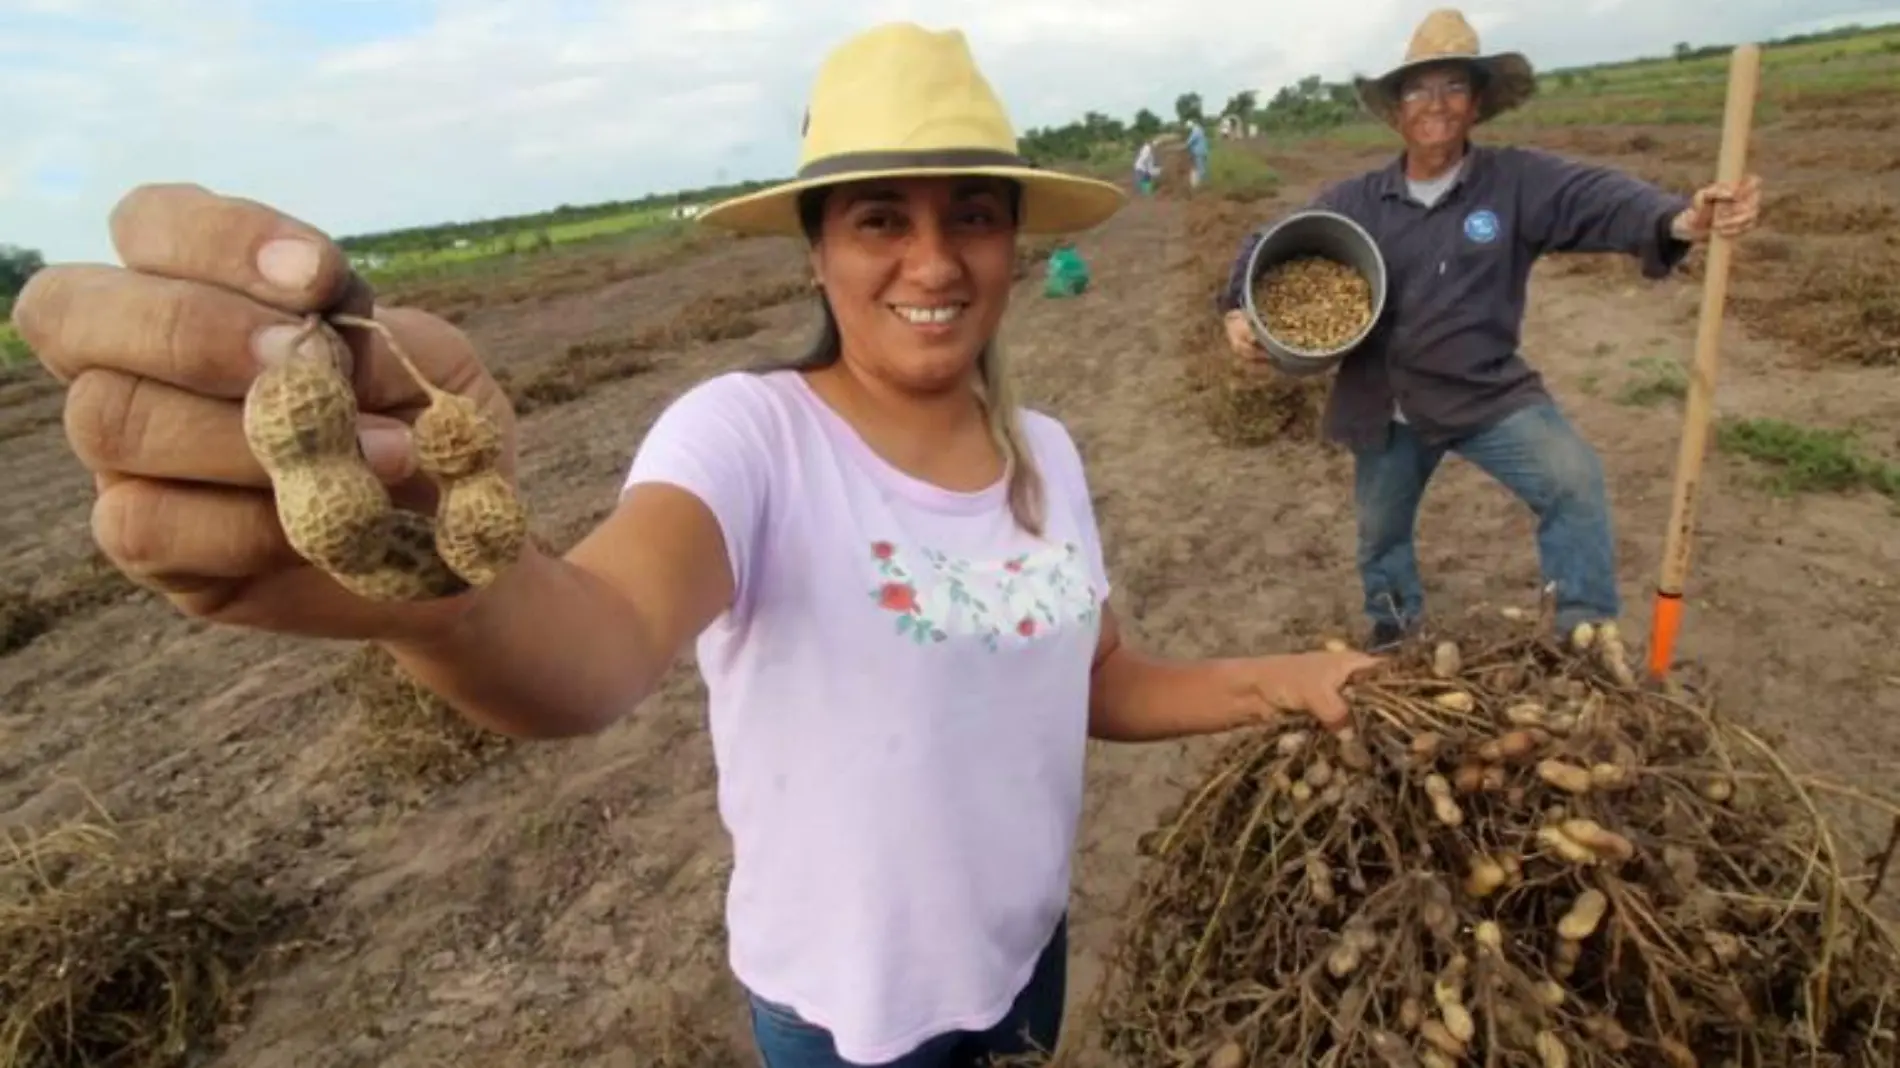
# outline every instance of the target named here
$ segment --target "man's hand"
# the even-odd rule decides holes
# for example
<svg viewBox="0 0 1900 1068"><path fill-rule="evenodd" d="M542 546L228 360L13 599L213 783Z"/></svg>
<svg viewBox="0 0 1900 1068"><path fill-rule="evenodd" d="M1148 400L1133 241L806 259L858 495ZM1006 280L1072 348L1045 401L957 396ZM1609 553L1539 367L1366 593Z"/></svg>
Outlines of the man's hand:
<svg viewBox="0 0 1900 1068"><path fill-rule="evenodd" d="M1691 205L1672 220L1671 233L1679 240L1691 242L1706 241L1713 232L1732 239L1752 230L1758 222L1760 203L1760 178L1749 174L1740 183L1713 183L1696 190Z"/></svg>
<svg viewBox="0 0 1900 1068"><path fill-rule="evenodd" d="M1244 311L1236 309L1226 313L1223 318L1224 331L1228 344L1235 355L1249 362L1264 359L1264 351L1258 343Z"/></svg>

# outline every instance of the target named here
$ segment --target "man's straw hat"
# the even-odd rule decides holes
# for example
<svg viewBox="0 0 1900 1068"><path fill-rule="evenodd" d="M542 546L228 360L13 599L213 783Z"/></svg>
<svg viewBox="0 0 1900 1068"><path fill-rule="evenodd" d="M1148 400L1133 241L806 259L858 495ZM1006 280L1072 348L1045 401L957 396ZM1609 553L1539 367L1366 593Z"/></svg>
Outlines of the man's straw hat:
<svg viewBox="0 0 1900 1068"><path fill-rule="evenodd" d="M1389 125L1397 122L1400 85L1407 73L1424 66L1452 61L1466 63L1477 72L1477 122L1485 121L1526 102L1537 91L1533 66L1523 54L1515 52L1481 55L1477 33L1458 9L1444 8L1431 11L1415 29L1402 63L1379 77L1354 79L1362 106Z"/></svg>
<svg viewBox="0 0 1900 1068"><path fill-rule="evenodd" d="M1125 193L1109 183L1037 169L1019 154L1017 140L1006 111L975 63L961 31L934 32L909 22L880 24L846 41L825 58L809 97L798 170L791 181L720 203L701 213L700 221L743 233L800 235L797 194L813 187L870 178L918 176L985 175L1013 179L1023 186L1021 230L1030 233L1066 233L1090 229L1111 217L1125 201Z"/></svg>

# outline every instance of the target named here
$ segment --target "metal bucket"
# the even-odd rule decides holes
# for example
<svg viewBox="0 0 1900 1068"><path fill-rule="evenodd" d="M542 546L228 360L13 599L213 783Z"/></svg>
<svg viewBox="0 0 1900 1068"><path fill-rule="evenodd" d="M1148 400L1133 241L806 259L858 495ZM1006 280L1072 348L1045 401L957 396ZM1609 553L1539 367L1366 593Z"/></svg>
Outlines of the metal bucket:
<svg viewBox="0 0 1900 1068"><path fill-rule="evenodd" d="M1253 249L1247 267L1242 306L1255 337L1276 369L1292 377L1307 377L1331 371L1373 331L1383 313L1387 292L1387 274L1383 258L1371 236L1353 220L1332 211L1314 209L1292 213L1268 229ZM1254 302L1255 283L1267 270L1290 259L1308 255L1319 255L1354 268L1370 284L1372 312L1365 326L1353 337L1335 348L1314 351L1294 347L1272 336Z"/></svg>

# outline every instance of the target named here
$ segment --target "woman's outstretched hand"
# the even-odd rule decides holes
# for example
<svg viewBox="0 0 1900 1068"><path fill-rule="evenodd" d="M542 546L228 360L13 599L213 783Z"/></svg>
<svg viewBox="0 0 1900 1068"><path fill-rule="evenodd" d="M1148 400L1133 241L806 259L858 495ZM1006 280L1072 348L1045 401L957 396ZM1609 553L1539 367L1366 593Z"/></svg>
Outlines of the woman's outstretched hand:
<svg viewBox="0 0 1900 1068"><path fill-rule="evenodd" d="M241 404L259 370L283 359L308 313L372 314L368 290L353 276L345 252L316 228L257 202L223 196L193 185L151 185L134 189L112 210L109 229L123 267L89 264L50 265L34 275L16 301L12 322L41 363L67 387L64 422L72 451L96 478L92 533L103 553L135 582L162 593L187 616L275 631L344 638L378 638L429 633L461 610L463 598L423 604L378 603L354 596L292 551L274 507L270 481L246 444ZM429 486L416 472L407 426L427 398L370 331L342 330L352 350L343 362L360 413L356 435L372 472L402 500L429 500ZM512 478L515 422L509 404L460 330L426 312L375 309L429 380L472 399L503 432L502 470Z"/></svg>
<svg viewBox="0 0 1900 1068"><path fill-rule="evenodd" d="M1329 732L1349 725L1349 709L1342 692L1351 677L1384 662L1378 658L1357 651L1325 651L1261 657L1257 662L1257 684L1267 706L1275 712L1307 713Z"/></svg>

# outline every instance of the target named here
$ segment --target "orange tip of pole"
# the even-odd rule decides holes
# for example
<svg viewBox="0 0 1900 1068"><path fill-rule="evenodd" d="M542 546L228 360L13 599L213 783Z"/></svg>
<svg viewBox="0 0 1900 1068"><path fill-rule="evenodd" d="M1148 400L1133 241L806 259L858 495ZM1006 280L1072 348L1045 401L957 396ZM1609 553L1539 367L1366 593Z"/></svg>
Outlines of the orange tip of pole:
<svg viewBox="0 0 1900 1068"><path fill-rule="evenodd" d="M1682 601L1680 594L1669 594L1658 590L1654 602L1649 647L1648 670L1653 678L1660 679L1667 675L1681 623Z"/></svg>

